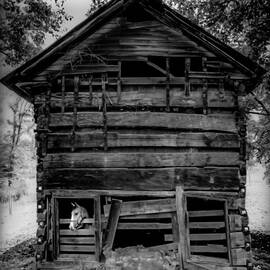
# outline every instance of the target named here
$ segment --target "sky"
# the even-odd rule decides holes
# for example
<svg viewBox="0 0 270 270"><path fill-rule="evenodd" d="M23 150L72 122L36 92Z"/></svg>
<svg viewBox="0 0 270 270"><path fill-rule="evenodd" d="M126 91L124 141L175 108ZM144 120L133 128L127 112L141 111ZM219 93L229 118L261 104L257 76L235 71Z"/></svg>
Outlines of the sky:
<svg viewBox="0 0 270 270"><path fill-rule="evenodd" d="M67 13L69 15L73 16L73 19L63 25L63 29L65 29L70 30L85 19L86 19L86 13L89 8L90 4L93 0L66 0L64 6ZM53 43L56 40L50 36L47 36L44 46L44 48L48 46ZM47 0L48 4L54 2L54 0Z"/></svg>

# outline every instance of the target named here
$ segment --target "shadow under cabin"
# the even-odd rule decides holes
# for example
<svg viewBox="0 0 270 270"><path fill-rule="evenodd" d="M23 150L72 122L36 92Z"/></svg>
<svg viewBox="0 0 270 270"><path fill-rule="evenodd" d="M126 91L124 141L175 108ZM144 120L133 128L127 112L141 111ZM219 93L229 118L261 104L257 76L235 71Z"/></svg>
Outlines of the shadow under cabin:
<svg viewBox="0 0 270 270"><path fill-rule="evenodd" d="M107 259L112 250L141 246L150 251L161 251L165 254L174 254L179 268L192 270L207 269L239 270L252 269L248 220L245 203L246 163L246 120L244 116L243 100L252 90L265 71L258 65L223 43L158 0L148 1L112 0L49 47L1 80L4 84L34 105L34 115L36 123L37 161L37 218L38 222L36 259L38 269L73 269L82 265L97 265ZM73 230L69 229L73 202L88 213L81 220L81 228Z"/></svg>

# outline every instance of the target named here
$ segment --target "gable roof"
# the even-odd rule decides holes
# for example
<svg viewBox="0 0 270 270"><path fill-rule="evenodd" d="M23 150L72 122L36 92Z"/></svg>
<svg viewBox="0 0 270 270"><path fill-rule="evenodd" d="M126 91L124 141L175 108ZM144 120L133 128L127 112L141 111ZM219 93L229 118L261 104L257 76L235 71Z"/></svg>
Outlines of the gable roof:
<svg viewBox="0 0 270 270"><path fill-rule="evenodd" d="M97 10L97 11L75 27L62 37L40 53L1 79L1 82L24 98L30 101L31 99L31 92L17 85L18 82L24 82L27 78L31 77L32 71L38 69L45 68L47 64L56 59L57 53L67 48L73 43L78 43L88 36L114 16L123 10L135 3L140 5L157 20L169 26L182 31L188 36L222 57L226 59L235 65L241 70L249 74L255 83L266 72L263 68L251 60L222 42L197 25L181 15L176 11L169 7L160 0L112 0Z"/></svg>

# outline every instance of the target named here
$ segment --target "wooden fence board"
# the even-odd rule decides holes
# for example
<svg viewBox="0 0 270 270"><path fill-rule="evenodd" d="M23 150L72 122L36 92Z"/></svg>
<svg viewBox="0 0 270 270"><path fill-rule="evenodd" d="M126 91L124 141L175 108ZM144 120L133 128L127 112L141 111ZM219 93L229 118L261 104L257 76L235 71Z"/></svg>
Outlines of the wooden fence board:
<svg viewBox="0 0 270 270"><path fill-rule="evenodd" d="M199 246L191 245L190 248L191 252L196 253L226 253L227 251L227 247L222 245L205 245Z"/></svg>
<svg viewBox="0 0 270 270"><path fill-rule="evenodd" d="M176 211L175 203L175 199L168 198L170 199L147 200L137 201L123 202L121 208L120 217L128 216L132 217L134 215L157 214L171 212ZM104 214L106 218L109 215L110 205L104 205Z"/></svg>
<svg viewBox="0 0 270 270"><path fill-rule="evenodd" d="M93 237L60 237L60 244L93 244L94 246L95 242L95 238Z"/></svg>
<svg viewBox="0 0 270 270"><path fill-rule="evenodd" d="M60 244L60 252L94 252L95 250L95 246L93 245L68 245Z"/></svg>
<svg viewBox="0 0 270 270"><path fill-rule="evenodd" d="M117 229L118 230L157 230L168 229L172 229L172 224L170 223L156 223L151 222L147 223L119 223Z"/></svg>
<svg viewBox="0 0 270 270"><path fill-rule="evenodd" d="M221 240L225 240L226 238L226 234L224 233L206 233L204 234L190 234L190 236L189 236L191 241L210 241Z"/></svg>
<svg viewBox="0 0 270 270"><path fill-rule="evenodd" d="M60 229L59 234L60 232L60 236L87 236L94 235L94 230L92 226L91 228L87 229L82 229L74 231L73 231L66 229Z"/></svg>

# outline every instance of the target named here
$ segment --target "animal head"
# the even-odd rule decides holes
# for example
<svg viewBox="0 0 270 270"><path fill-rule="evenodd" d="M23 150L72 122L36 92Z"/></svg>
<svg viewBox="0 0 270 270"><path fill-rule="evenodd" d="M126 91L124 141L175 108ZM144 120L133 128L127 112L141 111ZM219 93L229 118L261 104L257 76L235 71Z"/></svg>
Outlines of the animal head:
<svg viewBox="0 0 270 270"><path fill-rule="evenodd" d="M89 217L89 215L86 209L83 207L79 205L75 202L76 203L71 203L73 209L71 213L71 221L69 225L69 229L73 231L73 230L77 230L81 228L83 228L84 224L82 223L84 219Z"/></svg>

